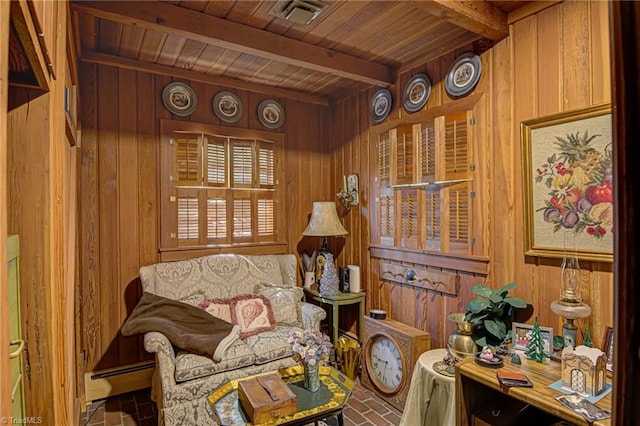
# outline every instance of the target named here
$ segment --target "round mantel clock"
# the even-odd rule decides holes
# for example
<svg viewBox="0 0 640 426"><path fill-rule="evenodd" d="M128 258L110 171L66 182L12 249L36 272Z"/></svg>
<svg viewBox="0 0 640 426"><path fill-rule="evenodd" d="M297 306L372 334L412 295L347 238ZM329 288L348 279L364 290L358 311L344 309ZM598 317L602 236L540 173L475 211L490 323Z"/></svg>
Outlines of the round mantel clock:
<svg viewBox="0 0 640 426"><path fill-rule="evenodd" d="M364 317L364 352L361 382L367 388L375 392L383 399L398 409L402 411L406 401L414 365L421 354L430 348L430 334L391 319L378 320L368 317Z"/></svg>

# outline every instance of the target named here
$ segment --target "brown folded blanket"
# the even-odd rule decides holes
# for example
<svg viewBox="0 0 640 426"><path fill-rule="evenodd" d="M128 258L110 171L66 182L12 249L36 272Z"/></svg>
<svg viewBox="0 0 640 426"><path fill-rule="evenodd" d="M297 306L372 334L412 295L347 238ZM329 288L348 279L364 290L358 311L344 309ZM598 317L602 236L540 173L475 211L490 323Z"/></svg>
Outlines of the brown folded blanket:
<svg viewBox="0 0 640 426"><path fill-rule="evenodd" d="M191 305L145 292L121 329L122 335L127 336L154 331L164 334L173 345L186 351L211 358L215 361L220 361L226 350L238 337L240 331L240 327L215 317L204 311Z"/></svg>

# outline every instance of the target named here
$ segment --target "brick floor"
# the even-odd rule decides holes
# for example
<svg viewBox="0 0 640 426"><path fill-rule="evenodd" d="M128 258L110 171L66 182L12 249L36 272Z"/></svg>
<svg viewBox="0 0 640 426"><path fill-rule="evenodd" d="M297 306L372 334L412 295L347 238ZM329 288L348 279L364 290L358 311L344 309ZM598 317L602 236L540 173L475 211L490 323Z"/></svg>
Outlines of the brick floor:
<svg viewBox="0 0 640 426"><path fill-rule="evenodd" d="M146 389L95 402L88 407L86 412L81 415L80 426L146 426L157 425L157 413L155 404L150 399L150 390ZM387 425L396 426L400 423L401 413L370 391L361 386L358 379L356 385L348 402L343 412L345 426L383 426Z"/></svg>

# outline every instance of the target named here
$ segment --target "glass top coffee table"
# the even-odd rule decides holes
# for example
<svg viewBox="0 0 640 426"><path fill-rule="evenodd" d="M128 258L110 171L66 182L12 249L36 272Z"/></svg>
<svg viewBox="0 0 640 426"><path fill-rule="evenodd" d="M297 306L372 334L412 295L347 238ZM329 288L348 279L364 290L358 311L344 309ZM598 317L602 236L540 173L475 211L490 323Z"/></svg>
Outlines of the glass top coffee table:
<svg viewBox="0 0 640 426"><path fill-rule="evenodd" d="M288 385L297 396L298 411L294 414L276 419L270 422L260 424L260 426L285 425L303 425L334 416L338 418L338 425L343 426L342 411L350 395L355 383L346 375L331 367L320 367L320 389L315 392L310 392L303 388L303 366L295 366L275 371ZM208 396L208 400L218 423L225 426L238 425L252 425L247 415L240 405L237 392L238 382L271 372L250 376L230 381L221 386Z"/></svg>

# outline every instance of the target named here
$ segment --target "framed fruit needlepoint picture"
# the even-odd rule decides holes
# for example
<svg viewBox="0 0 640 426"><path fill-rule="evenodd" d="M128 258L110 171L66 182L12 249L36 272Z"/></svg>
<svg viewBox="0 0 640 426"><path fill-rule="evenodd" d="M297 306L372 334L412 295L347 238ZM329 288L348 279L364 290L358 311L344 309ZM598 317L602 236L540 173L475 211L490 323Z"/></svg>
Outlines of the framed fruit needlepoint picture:
<svg viewBox="0 0 640 426"><path fill-rule="evenodd" d="M524 242L526 255L563 258L568 250L571 255L586 260L612 262L614 229L612 155L613 150L611 112L611 104L602 104L578 110L569 111L521 122L521 131L523 162L523 190L525 231Z"/></svg>

